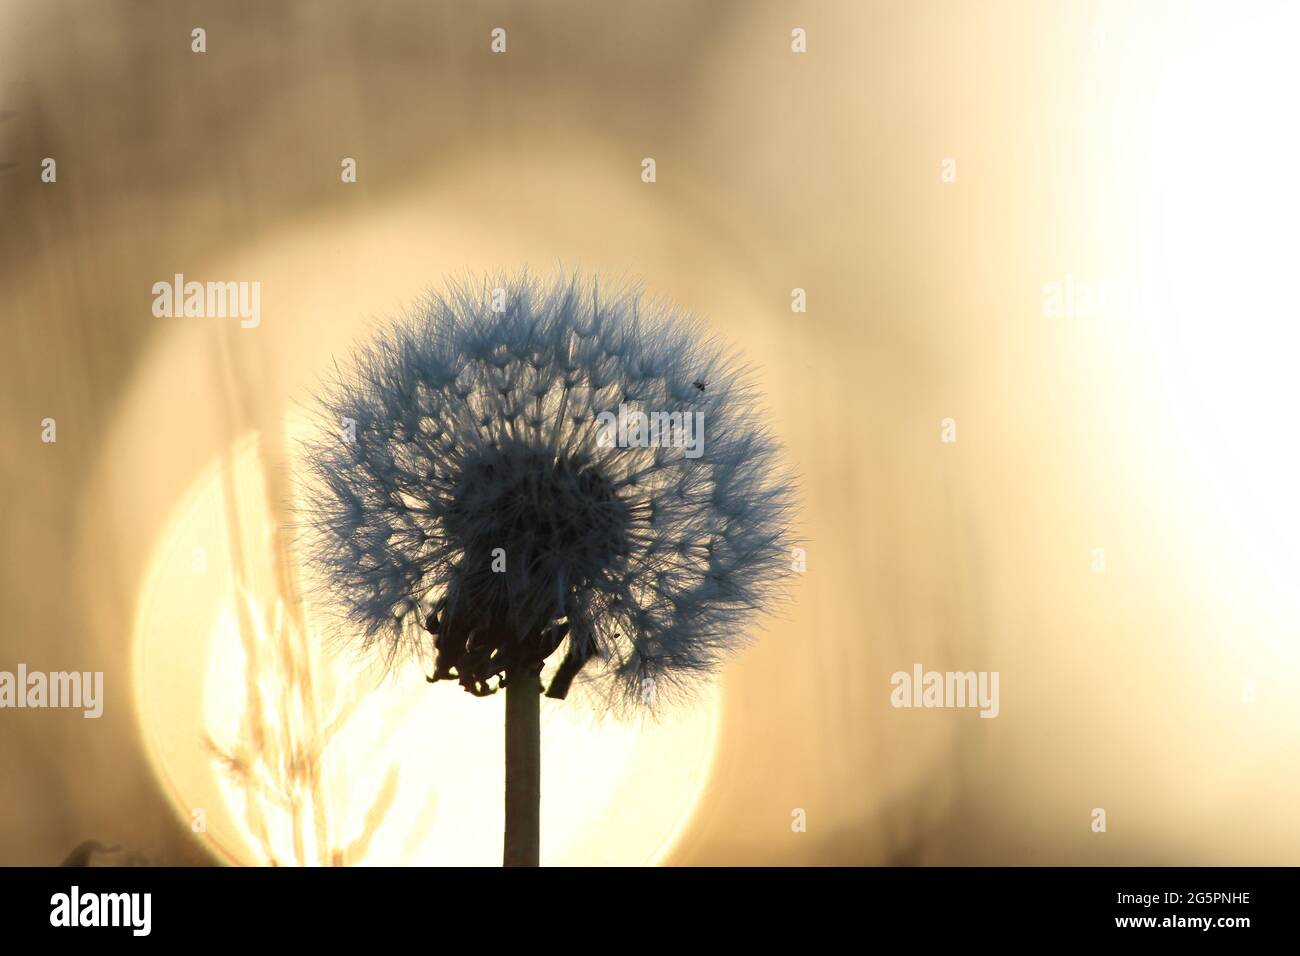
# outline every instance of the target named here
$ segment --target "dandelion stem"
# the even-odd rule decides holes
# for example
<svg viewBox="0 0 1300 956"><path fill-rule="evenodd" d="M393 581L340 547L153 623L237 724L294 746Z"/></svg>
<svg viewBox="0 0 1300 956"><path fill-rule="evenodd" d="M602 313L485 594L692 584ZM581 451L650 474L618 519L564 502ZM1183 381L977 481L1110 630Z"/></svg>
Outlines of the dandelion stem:
<svg viewBox="0 0 1300 956"><path fill-rule="evenodd" d="M539 866L540 754L540 675L528 673L510 674L506 688L505 769L505 789L504 866Z"/></svg>

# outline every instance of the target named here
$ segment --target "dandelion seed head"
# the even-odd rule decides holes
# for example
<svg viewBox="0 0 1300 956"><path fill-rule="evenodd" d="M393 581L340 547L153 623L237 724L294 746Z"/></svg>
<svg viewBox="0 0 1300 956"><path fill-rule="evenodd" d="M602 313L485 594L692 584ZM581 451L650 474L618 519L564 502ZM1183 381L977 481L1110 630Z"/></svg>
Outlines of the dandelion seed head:
<svg viewBox="0 0 1300 956"><path fill-rule="evenodd" d="M435 679L454 678L473 693L488 693L514 670L540 670L546 657L561 650L572 673L551 685L560 697L576 671L612 707L646 703L645 682L653 680L655 702L688 689L745 642L745 628L780 597L790 551L794 493L743 366L695 323L668 306L646 304L638 289L614 290L572 277L543 282L525 275L459 282L431 294L361 350L322 395L320 434L307 443L306 541L325 600L367 647L379 643L391 657L436 646ZM621 406L701 428L697 455L685 443L612 444L601 417L618 415ZM504 311L493 311L494 289L504 290Z"/></svg>

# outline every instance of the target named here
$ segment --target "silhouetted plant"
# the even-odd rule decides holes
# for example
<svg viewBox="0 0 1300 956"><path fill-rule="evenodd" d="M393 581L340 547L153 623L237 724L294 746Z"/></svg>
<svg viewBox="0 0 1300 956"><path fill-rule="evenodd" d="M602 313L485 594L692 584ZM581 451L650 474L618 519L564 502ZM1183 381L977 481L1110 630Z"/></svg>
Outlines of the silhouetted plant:
<svg viewBox="0 0 1300 956"><path fill-rule="evenodd" d="M546 692L561 699L580 676L603 706L621 709L653 706L686 690L742 643L751 616L773 603L789 559L793 493L742 367L697 325L665 307L646 307L636 289L602 297L598 284L564 279L543 283L524 276L434 292L361 351L323 396L324 430L306 449L312 475L307 494L308 548L328 604L340 610L354 634L393 657L434 644L434 680L454 679L475 696L507 688L505 863L536 865L538 859L539 695L544 661L564 647Z"/></svg>

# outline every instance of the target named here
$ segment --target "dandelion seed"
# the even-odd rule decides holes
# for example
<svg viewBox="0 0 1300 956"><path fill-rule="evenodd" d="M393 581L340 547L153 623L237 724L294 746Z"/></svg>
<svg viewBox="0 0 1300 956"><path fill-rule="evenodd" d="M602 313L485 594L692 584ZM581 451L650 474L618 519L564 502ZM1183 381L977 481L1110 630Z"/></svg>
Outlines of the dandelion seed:
<svg viewBox="0 0 1300 956"><path fill-rule="evenodd" d="M561 654L546 693L560 699L580 679L602 705L623 711L658 704L710 673L745 640L745 625L778 597L786 569L794 495L744 373L735 357L669 308L645 308L637 290L614 293L576 278L543 283L526 276L457 284L433 294L366 348L323 398L325 426L306 450L312 477L306 500L309 549L329 605L338 609L367 646L379 644L391 658L434 646L434 681L453 680L478 697L507 687L507 791L511 789L511 727L534 736L540 675L548 656ZM628 446L602 441L601 417L617 414L621 405L639 411L693 416L702 429L702 454L689 458L681 445ZM337 421L356 421L354 441L337 439ZM493 311L493 288L506 291L506 310ZM523 741L523 771L535 755ZM507 858L510 862L510 796L508 792ZM494 567L494 555L504 550L504 568Z"/></svg>

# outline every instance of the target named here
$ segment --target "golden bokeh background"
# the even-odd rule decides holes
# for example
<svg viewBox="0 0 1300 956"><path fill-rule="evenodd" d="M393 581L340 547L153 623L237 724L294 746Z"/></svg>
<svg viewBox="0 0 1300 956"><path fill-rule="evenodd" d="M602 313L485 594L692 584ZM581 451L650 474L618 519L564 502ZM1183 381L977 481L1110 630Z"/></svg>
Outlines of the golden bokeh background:
<svg viewBox="0 0 1300 956"><path fill-rule="evenodd" d="M1285 4L946 2L573 2L553 3L0 2L0 472L3 539L0 668L104 670L103 719L56 711L0 711L0 864L51 864L91 837L169 864L219 859L176 807L147 744L132 663L146 582L161 540L197 479L250 432L263 435L272 476L283 473L283 424L331 360L428 285L466 270L576 268L634 279L698 314L751 358L803 489L807 567L786 610L726 672L708 776L665 861L678 864L1283 864L1300 857L1300 722L1294 436L1298 199L1289 116L1296 11ZM889 676L917 662L929 669L999 671L1001 714L892 709ZM261 282L262 325L153 317L151 286L174 275ZM509 51L491 55L489 32L505 26ZM341 158L357 159L358 183L340 183ZM57 159L57 183L40 182L42 158ZM43 418L57 419L58 443L40 442ZM207 30L207 53L191 53L190 31ZM791 52L791 29L806 29L808 52ZM656 159L657 182L640 181L642 158ZM791 312L793 288L807 290L807 313ZM1093 832L1093 808L1106 809L1107 832Z"/></svg>

